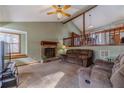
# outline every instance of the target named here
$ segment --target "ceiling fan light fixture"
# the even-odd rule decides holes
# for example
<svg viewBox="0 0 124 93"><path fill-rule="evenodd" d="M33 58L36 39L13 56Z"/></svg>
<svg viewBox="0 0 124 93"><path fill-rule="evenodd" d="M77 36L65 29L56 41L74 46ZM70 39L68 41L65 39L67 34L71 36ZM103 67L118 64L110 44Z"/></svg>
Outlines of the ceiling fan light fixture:
<svg viewBox="0 0 124 93"><path fill-rule="evenodd" d="M63 17L62 13L58 12L57 15L58 20L59 19L63 18Z"/></svg>
<svg viewBox="0 0 124 93"><path fill-rule="evenodd" d="M89 28L93 28L95 26L91 25L89 26L87 27Z"/></svg>
<svg viewBox="0 0 124 93"><path fill-rule="evenodd" d="M57 19L62 19L64 17L70 17L72 15L70 14L65 12L65 10L69 9L71 6L72 5L63 5L65 6L57 5L52 5L52 7L56 10L52 12L48 12L47 15L56 14L57 15Z"/></svg>

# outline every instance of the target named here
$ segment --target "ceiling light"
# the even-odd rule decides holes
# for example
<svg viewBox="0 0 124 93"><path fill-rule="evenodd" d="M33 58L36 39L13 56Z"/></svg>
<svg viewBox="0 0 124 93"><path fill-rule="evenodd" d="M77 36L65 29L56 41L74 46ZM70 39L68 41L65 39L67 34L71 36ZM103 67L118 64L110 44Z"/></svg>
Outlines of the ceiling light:
<svg viewBox="0 0 124 93"><path fill-rule="evenodd" d="M48 12L47 15L56 14L58 19L60 19L64 17L65 16L66 17L70 17L72 15L70 14L65 12L65 10L69 9L71 6L69 5L63 5L65 6L57 5L52 5L52 8L56 11Z"/></svg>
<svg viewBox="0 0 124 93"><path fill-rule="evenodd" d="M87 27L89 28L93 28L95 26L91 25L89 26Z"/></svg>
<svg viewBox="0 0 124 93"><path fill-rule="evenodd" d="M60 19L64 16L59 12L57 14L57 18Z"/></svg>
<svg viewBox="0 0 124 93"><path fill-rule="evenodd" d="M94 26L92 24L92 17L90 13L89 15L89 24L88 28L93 28Z"/></svg>

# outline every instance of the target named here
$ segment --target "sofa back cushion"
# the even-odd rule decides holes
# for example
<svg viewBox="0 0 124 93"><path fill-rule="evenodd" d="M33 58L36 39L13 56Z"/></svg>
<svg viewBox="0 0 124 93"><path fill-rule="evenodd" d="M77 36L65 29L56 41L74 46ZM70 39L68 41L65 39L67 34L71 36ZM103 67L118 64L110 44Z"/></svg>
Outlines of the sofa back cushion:
<svg viewBox="0 0 124 93"><path fill-rule="evenodd" d="M67 54L66 61L69 62L74 63L85 66L90 66L88 65L92 64L93 60L93 50L85 49L69 49L68 51L67 49L66 56ZM85 60L88 62L83 62L83 60ZM86 60L86 59L87 59L88 60Z"/></svg>
<svg viewBox="0 0 124 93"><path fill-rule="evenodd" d="M66 54L69 55L71 54L78 55L91 56L93 56L93 50L85 49L69 49L71 50L67 50Z"/></svg>
<svg viewBox="0 0 124 93"><path fill-rule="evenodd" d="M121 67L117 69L112 75L110 79L113 87L118 88L118 87L123 88L124 88L124 64L120 66Z"/></svg>
<svg viewBox="0 0 124 93"><path fill-rule="evenodd" d="M108 71L100 67L100 68L96 66L95 65L92 69L91 76L91 81L92 81L91 85L92 87L105 88L106 87L107 88L112 87L110 80L111 72Z"/></svg>

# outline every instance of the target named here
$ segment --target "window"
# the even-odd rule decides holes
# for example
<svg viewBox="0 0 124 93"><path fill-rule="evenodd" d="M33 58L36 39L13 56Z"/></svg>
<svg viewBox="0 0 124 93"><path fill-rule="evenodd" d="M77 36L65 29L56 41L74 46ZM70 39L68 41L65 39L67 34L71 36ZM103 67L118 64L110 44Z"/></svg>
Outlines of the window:
<svg viewBox="0 0 124 93"><path fill-rule="evenodd" d="M8 43L9 43L11 49L11 53L20 53L20 35L19 34L7 33L0 32L0 41L4 41Z"/></svg>

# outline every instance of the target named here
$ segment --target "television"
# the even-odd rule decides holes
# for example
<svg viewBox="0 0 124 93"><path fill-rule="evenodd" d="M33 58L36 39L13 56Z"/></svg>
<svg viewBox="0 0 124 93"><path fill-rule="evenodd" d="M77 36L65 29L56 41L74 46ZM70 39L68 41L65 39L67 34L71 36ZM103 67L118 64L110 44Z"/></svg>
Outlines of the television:
<svg viewBox="0 0 124 93"><path fill-rule="evenodd" d="M6 68L8 63L11 59L11 54L9 44L3 41L0 41L0 73L4 71Z"/></svg>

